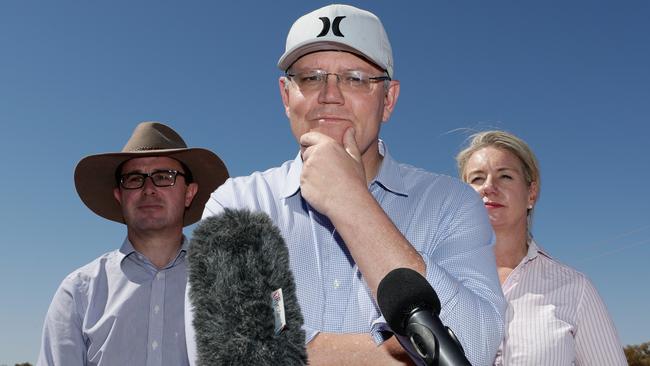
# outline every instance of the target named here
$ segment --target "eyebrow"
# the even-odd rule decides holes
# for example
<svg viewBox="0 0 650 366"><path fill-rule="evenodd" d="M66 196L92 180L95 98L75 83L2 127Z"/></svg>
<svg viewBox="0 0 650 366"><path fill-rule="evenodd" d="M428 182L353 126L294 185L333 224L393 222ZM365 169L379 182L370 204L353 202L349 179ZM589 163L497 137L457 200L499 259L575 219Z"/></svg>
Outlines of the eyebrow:
<svg viewBox="0 0 650 366"><path fill-rule="evenodd" d="M486 174L484 169L476 169L466 173L466 177L467 175L468 177L473 174ZM519 171L513 168L507 167L502 167L497 169L497 172L511 171L514 172L519 173Z"/></svg>
<svg viewBox="0 0 650 366"><path fill-rule="evenodd" d="M167 168L157 168L151 170L147 173L140 169L136 169L121 173L121 175L131 174L135 173L140 174L148 174L156 172L174 171L178 171L180 173L184 173L184 171L181 167L181 169Z"/></svg>

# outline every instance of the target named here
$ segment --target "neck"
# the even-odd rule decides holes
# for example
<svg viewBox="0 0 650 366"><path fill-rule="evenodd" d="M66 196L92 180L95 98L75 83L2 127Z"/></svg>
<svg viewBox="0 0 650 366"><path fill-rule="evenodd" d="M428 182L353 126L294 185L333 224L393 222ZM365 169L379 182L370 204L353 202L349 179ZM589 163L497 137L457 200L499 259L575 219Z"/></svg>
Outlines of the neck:
<svg viewBox="0 0 650 366"><path fill-rule="evenodd" d="M524 226L515 230L509 229L500 230L495 228L496 239L496 244L494 250L496 258L497 266L501 268L509 268L514 269L521 261L527 253L528 248L527 241L528 239L527 228Z"/></svg>
<svg viewBox="0 0 650 366"><path fill-rule="evenodd" d="M362 153L361 160L364 167L366 177L366 181L368 184L375 178L378 173L379 168L383 160L383 156L379 152L379 147L378 149L379 142L377 139L366 151Z"/></svg>
<svg viewBox="0 0 650 366"><path fill-rule="evenodd" d="M135 250L141 253L146 257L159 269L163 268L169 264L176 256L182 245L182 230L167 231L163 232L159 231L153 232L139 232L130 228L128 230L128 237Z"/></svg>

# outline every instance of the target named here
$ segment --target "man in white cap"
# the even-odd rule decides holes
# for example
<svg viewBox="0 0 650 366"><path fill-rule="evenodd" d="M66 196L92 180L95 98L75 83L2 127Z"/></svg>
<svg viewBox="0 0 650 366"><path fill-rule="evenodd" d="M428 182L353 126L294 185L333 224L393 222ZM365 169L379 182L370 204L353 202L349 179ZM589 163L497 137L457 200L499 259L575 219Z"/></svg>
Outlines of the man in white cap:
<svg viewBox="0 0 650 366"><path fill-rule="evenodd" d="M389 155L386 143L379 139L380 125L389 119L399 97L400 83L395 80L391 47L381 21L372 13L348 5L329 5L302 16L290 27L285 50L277 65L286 74L279 79L279 87L286 114L300 150L295 159L261 173L230 179L212 195L205 208L204 217L218 214L226 208L245 208L268 213L280 229L288 247L307 338L307 348L310 365L369 365L410 363L411 359L391 333L376 303L377 285L393 268L411 268L424 276L436 291L442 304L441 319L458 337L469 360L475 365L491 364L503 333L502 317L505 306L497 275L492 248L493 233L482 202L471 188L452 178L431 173L397 162ZM191 316L186 316L188 352L192 364L195 347Z"/></svg>
<svg viewBox="0 0 650 366"><path fill-rule="evenodd" d="M170 127L157 122L145 122L138 125L121 152L87 156L78 163L74 176L77 192L87 207L100 216L126 225L127 235L120 249L105 254L68 275L63 281L55 294L46 316L38 365L74 366L79 365L119 365L176 366L188 364L184 328L183 296L187 280L185 257L188 243L182 232L182 228L199 220L205 203L211 192L227 179L229 173L220 158L209 150L198 148L188 148L182 138Z"/></svg>

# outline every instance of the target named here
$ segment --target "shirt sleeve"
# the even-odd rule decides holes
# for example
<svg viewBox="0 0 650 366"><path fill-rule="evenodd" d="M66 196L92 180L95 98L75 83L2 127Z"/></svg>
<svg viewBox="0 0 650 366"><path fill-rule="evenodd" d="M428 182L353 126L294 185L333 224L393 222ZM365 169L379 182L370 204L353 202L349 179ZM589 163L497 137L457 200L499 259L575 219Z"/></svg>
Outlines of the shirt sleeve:
<svg viewBox="0 0 650 366"><path fill-rule="evenodd" d="M577 312L577 327L575 335L577 365L593 365L597 364L610 365L628 365L613 322L609 315L605 305L594 286L588 279L583 277L584 281L584 286Z"/></svg>
<svg viewBox="0 0 650 366"><path fill-rule="evenodd" d="M86 365L86 356L87 352L82 330L82 317L79 312L78 296L76 291L78 284L73 276L69 276L61 284L57 290L47 312L43 328L42 341L37 366L55 366L63 365L67 366Z"/></svg>
<svg viewBox="0 0 650 366"><path fill-rule="evenodd" d="M312 341L320 332L307 326L303 325L302 328L302 329L305 333L305 345L306 345Z"/></svg>
<svg viewBox="0 0 650 366"><path fill-rule="evenodd" d="M209 217L214 216L224 211L224 205L223 205L215 198L216 192L213 192L210 197L206 203L202 216L202 220Z"/></svg>
<svg viewBox="0 0 650 366"><path fill-rule="evenodd" d="M506 305L498 279L493 249L494 235L482 202L471 188L466 187L458 197L458 209L449 210L438 229L440 236L433 247L421 254L426 266L426 277L439 297L441 304L440 320L452 330L459 340L469 361L474 365L491 365L503 335L503 316Z"/></svg>

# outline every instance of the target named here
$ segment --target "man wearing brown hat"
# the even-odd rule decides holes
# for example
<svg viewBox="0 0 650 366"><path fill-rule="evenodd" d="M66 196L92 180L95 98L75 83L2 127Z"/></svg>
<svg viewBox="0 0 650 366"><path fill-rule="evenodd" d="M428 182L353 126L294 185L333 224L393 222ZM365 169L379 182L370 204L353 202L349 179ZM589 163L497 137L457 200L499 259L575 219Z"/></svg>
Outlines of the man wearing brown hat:
<svg viewBox="0 0 650 366"><path fill-rule="evenodd" d="M67 276L58 288L46 316L38 365L164 365L175 366L188 364L184 333L183 296L187 279L185 257L188 242L182 231L183 227L198 221L209 194L228 178L227 168L217 155L206 149L188 147L180 136L168 126L154 122L145 122L138 125L122 151L88 156L80 161L75 170L75 185L80 198L95 213L110 220L126 224L127 236L120 249L105 254Z"/></svg>
<svg viewBox="0 0 650 366"><path fill-rule="evenodd" d="M229 180L210 197L203 216L219 214L226 208L243 208L266 212L280 229L288 248L307 339L310 365L383 365L410 361L396 341L377 304L378 284L394 269L403 267L419 272L435 290L442 305L440 317L457 335L473 365L491 364L502 336L505 304L498 279L492 246L493 233L482 202L472 189L456 179L424 171L394 160L385 142L379 139L381 124L389 120L397 102L401 85L394 78L393 54L384 27L375 14L352 6L337 4L323 7L300 17L289 30L285 50L277 65L284 74L279 79L279 90L291 130L300 147L296 157L276 168ZM189 362L194 360L193 330L189 312L186 317ZM401 344L409 344L408 339L400 338Z"/></svg>

